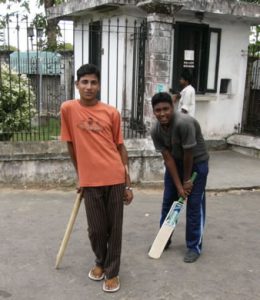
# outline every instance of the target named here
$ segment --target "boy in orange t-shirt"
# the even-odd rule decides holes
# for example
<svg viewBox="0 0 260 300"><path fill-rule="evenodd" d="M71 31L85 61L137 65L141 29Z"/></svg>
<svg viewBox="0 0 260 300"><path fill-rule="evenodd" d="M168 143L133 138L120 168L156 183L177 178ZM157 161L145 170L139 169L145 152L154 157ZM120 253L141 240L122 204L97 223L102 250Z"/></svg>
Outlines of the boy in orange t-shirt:
<svg viewBox="0 0 260 300"><path fill-rule="evenodd" d="M112 106L100 102L97 98L97 94L100 89L100 73L95 65L87 64L80 67L77 71L77 77L76 86L80 95L80 99L71 100L63 103L61 107L61 140L66 141L68 146L68 150L78 176L79 184L78 188L83 190L86 211L88 223L88 228L91 245L96 257L96 265L89 271L89 278L96 281L105 279L103 286L103 290L107 292L114 292L120 289L119 272L121 251L122 231L123 209L123 199L126 204L130 204L133 198L130 179L128 171L128 157L126 149L124 145L121 129L121 120L119 112Z"/></svg>

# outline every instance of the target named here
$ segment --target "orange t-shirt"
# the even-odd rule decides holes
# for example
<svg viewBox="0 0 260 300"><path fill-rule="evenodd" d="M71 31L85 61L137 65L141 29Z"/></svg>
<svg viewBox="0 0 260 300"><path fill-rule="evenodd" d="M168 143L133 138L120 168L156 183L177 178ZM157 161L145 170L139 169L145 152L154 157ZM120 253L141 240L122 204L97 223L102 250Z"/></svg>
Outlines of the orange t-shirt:
<svg viewBox="0 0 260 300"><path fill-rule="evenodd" d="M123 144L123 139L121 129L121 120L119 112L112 106L99 102L96 105L87 107L82 105L79 100L70 100L63 103L61 107L61 141L69 141L73 143L75 153L77 161L78 174L81 187L92 186L104 186L125 183L125 169L116 145Z"/></svg>

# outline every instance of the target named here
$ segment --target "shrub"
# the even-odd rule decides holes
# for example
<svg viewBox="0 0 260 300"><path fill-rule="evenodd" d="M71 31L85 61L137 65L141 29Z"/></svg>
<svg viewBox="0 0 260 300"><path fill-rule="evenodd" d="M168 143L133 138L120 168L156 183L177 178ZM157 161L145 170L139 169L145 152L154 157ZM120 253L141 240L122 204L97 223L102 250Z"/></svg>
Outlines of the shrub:
<svg viewBox="0 0 260 300"><path fill-rule="evenodd" d="M14 71L10 71L8 66L4 64L1 65L0 78L0 140L8 140L12 137L13 133L22 131L25 132L30 130L31 124L31 120L34 115L36 111L34 107L35 105L35 95L30 84L28 79L26 75L20 74L20 75Z"/></svg>

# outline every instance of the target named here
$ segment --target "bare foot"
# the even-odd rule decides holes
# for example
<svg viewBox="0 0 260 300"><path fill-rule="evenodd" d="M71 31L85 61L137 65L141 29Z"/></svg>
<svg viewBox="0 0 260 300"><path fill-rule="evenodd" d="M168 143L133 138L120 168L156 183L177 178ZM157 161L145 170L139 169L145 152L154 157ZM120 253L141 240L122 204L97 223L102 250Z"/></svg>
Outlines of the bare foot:
<svg viewBox="0 0 260 300"><path fill-rule="evenodd" d="M110 279L106 279L103 285L103 290L106 292L115 292L119 290L120 288L120 283L119 276L115 276L117 277L114 277Z"/></svg>
<svg viewBox="0 0 260 300"><path fill-rule="evenodd" d="M93 280L97 280L98 281L103 279L104 277L104 272L103 268L99 266L96 266L92 268L89 273L89 278Z"/></svg>

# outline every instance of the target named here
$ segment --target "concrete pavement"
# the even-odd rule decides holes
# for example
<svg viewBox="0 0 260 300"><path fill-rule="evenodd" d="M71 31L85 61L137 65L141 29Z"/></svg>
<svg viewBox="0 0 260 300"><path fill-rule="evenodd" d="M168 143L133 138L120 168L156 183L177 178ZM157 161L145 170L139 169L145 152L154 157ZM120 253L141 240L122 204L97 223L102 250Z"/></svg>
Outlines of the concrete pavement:
<svg viewBox="0 0 260 300"><path fill-rule="evenodd" d="M260 188L260 159L255 158L243 155L239 153L232 151L216 151L214 152L210 152L210 158L209 162L210 170L208 179L207 190L218 190L222 191L224 190L241 189Z"/></svg>
<svg viewBox="0 0 260 300"><path fill-rule="evenodd" d="M94 259L87 236L85 213L82 205L66 252L59 271L54 269L55 259L72 207L75 195L75 191L35 190L22 190L0 189L0 234L1 238L0 253L0 299L29 300L91 300L102 299L139 300L225 300L258 300L260 293L259 277L260 273L260 242L259 235L260 191L235 191L227 193L208 193L207 208L207 223L204 241L204 253L195 264L186 264L182 261L185 250L184 235L185 216L183 215L176 230L171 248L163 254L160 260L152 260L148 258L147 251L157 232L162 190L135 190L135 202L125 209L123 245L121 272L121 289L117 294L109 295L102 292L100 283L90 281L87 276Z"/></svg>
<svg viewBox="0 0 260 300"><path fill-rule="evenodd" d="M260 293L259 279L260 273L260 238L259 233L260 189L260 160L252 158L230 151L211 152L207 205L207 222L204 240L204 253L195 264L186 264L182 261L185 250L185 216L183 215L178 225L171 248L163 254L160 260L152 260L148 258L147 251L157 232L162 193L162 189L135 189L135 202L125 210L122 263L120 272L122 288L118 294L108 295L102 292L100 283L90 281L86 275L93 264L94 258L88 241L86 220L83 205L81 208L66 252L59 271L54 269L56 255L73 205L75 192L71 190L25 190L0 189L0 299L29 300L91 300L102 299L139 300L184 300L188 299L197 300L258 300ZM229 192L222 191L233 190Z"/></svg>

